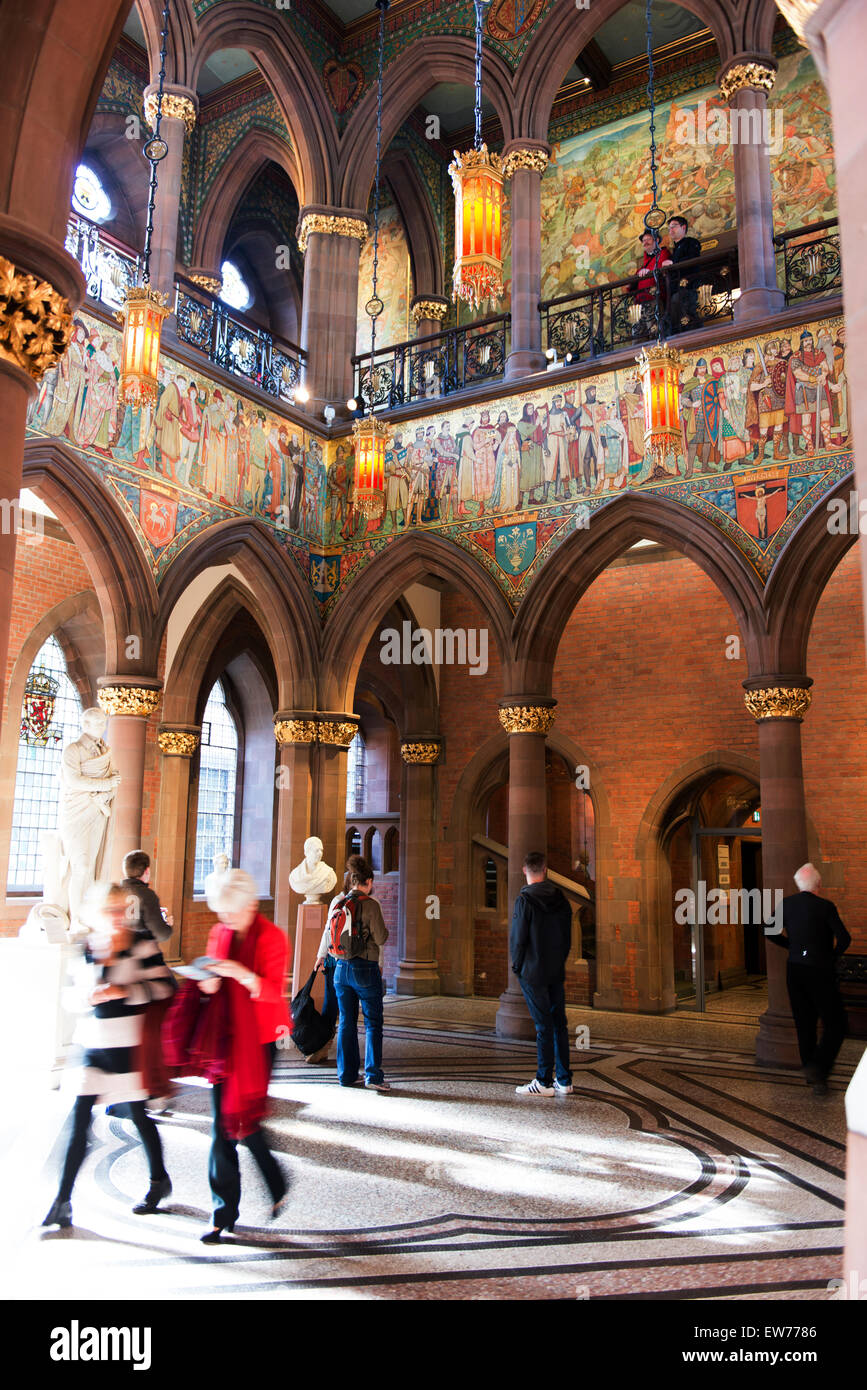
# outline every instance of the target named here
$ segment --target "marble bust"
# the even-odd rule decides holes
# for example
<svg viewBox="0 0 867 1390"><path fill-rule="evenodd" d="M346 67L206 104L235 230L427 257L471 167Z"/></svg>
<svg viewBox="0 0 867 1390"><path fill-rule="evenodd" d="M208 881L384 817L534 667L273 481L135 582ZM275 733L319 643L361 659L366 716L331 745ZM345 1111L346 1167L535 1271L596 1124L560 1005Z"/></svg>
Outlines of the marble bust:
<svg viewBox="0 0 867 1390"><path fill-rule="evenodd" d="M206 900L211 911L216 911L214 904L219 887L226 876L231 866L229 856L223 852L215 854L212 861L213 869L205 878L204 888Z"/></svg>
<svg viewBox="0 0 867 1390"><path fill-rule="evenodd" d="M303 895L306 904L319 904L323 894L330 894L336 885L337 879L335 871L322 861L324 847L320 838L311 835L304 841L304 860L292 870L289 876L290 886L295 893Z"/></svg>

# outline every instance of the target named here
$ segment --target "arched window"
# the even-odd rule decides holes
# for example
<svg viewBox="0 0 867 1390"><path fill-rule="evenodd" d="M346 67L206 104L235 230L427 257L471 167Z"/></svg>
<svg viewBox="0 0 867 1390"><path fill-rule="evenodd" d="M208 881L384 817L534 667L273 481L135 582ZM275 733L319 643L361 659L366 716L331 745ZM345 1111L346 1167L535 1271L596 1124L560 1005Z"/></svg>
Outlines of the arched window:
<svg viewBox="0 0 867 1390"><path fill-rule="evenodd" d="M346 808L347 814L359 814L363 812L365 795L366 751L360 732L355 735L349 746L347 761L347 793Z"/></svg>
<svg viewBox="0 0 867 1390"><path fill-rule="evenodd" d="M486 857L484 864L484 908L489 909L496 909L498 892L498 874L496 862L492 857Z"/></svg>
<svg viewBox="0 0 867 1390"><path fill-rule="evenodd" d="M12 821L7 891L14 893L40 893L43 886L40 842L43 833L56 830L59 804L59 775L63 745L78 736L81 728L81 701L68 675L62 650L56 638L51 635L37 654L27 680L22 707Z"/></svg>
<svg viewBox="0 0 867 1390"><path fill-rule="evenodd" d="M221 265L222 287L219 297L223 302L240 311L247 309L252 301L252 296L248 286L241 275L237 267L233 262L226 260Z"/></svg>
<svg viewBox="0 0 867 1390"><path fill-rule="evenodd" d="M234 859L236 796L238 764L238 734L233 717L227 707L222 683L218 680L212 688L205 709L202 726L194 878L194 892L203 892L205 877L212 869L213 856L222 851Z"/></svg>
<svg viewBox="0 0 867 1390"><path fill-rule="evenodd" d="M95 171L85 164L79 164L75 176L72 199L72 206L74 211L96 223L102 223L112 218L113 212L111 202L103 187L102 183Z"/></svg>

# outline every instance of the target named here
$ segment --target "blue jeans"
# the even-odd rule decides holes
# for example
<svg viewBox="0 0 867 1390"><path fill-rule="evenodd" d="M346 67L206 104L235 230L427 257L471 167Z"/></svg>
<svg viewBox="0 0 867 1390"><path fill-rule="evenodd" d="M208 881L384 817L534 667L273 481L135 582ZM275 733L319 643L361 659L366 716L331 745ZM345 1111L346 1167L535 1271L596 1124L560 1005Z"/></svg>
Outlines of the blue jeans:
<svg viewBox="0 0 867 1390"><path fill-rule="evenodd" d="M337 1038L337 1068L340 1085L351 1086L358 1080L360 1062L357 1032L358 1009L360 1000L365 1022L366 1039L365 1058L365 1075L368 1082L376 1083L383 1080L382 1059L383 1004L382 995L382 977L378 963L361 959L337 960L334 982L340 1013L340 1020Z"/></svg>
<svg viewBox="0 0 867 1390"><path fill-rule="evenodd" d="M561 1085L571 1084L572 1078L569 1062L569 1038L565 1007L565 987L563 981L548 985L530 984L519 977L519 982L536 1029L537 1041L537 1079L545 1086L551 1087L556 1059L556 1078Z"/></svg>

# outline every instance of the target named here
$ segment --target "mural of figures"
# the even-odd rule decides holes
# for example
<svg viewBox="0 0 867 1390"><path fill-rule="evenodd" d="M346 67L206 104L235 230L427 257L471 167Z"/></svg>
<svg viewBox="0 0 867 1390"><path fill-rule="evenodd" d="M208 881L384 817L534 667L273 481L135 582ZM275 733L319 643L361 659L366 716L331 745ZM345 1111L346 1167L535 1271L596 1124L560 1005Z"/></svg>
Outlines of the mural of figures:
<svg viewBox="0 0 867 1390"><path fill-rule="evenodd" d="M410 256L405 230L397 208L391 201L383 206L381 201L379 221L378 260L378 288L385 307L377 319L376 342L378 348L405 341L414 336L410 313L410 303L413 296ZM370 319L364 307L371 297L373 261L373 243L370 235L361 248L359 267L356 353L370 353Z"/></svg>

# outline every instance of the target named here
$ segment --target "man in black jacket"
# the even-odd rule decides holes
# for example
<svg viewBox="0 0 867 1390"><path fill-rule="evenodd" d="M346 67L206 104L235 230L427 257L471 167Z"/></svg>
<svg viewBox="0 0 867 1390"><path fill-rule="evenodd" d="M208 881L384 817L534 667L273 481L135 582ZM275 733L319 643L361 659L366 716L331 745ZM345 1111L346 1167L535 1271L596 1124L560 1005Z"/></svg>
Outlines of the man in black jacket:
<svg viewBox="0 0 867 1390"><path fill-rule="evenodd" d="M828 1094L827 1078L846 1032L846 1017L835 972L836 961L848 948L851 938L834 905L820 896L821 878L814 865L807 863L793 875L800 892L783 899L783 932L765 938L788 949L787 986L797 1033L800 1055L807 1079L815 1094ZM817 1046L817 1021L822 1020L822 1037Z"/></svg>
<svg viewBox="0 0 867 1390"><path fill-rule="evenodd" d="M136 930L149 933L157 942L167 941L172 935L173 917L163 913L158 896L149 886L150 872L150 858L143 850L136 850L127 854L123 861L124 878L121 887L136 901L137 913Z"/></svg>
<svg viewBox="0 0 867 1390"><path fill-rule="evenodd" d="M527 855L523 867L526 882L515 902L510 934L510 953L513 968L523 991L537 1033L537 1075L530 1083L516 1088L516 1093L549 1096L572 1093L572 1075L569 1064L569 1041L565 1007L565 965L571 946L571 909L563 892L546 878L547 863L544 854L534 852ZM556 1059L556 1079L552 1085Z"/></svg>
<svg viewBox="0 0 867 1390"><path fill-rule="evenodd" d="M672 332L676 334L687 329L702 327L702 321L698 313L697 284L701 273L694 270L683 277L676 269L668 272L671 291L669 313ZM697 238L689 236L687 220L682 215L672 216L668 224L672 247L671 258L674 265L700 256L702 252L701 243ZM688 282L684 285L679 284L682 278Z"/></svg>

